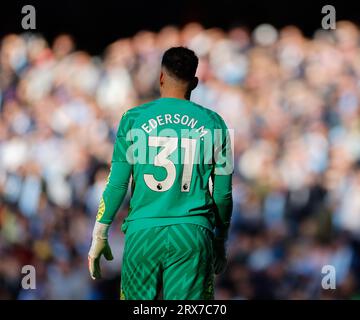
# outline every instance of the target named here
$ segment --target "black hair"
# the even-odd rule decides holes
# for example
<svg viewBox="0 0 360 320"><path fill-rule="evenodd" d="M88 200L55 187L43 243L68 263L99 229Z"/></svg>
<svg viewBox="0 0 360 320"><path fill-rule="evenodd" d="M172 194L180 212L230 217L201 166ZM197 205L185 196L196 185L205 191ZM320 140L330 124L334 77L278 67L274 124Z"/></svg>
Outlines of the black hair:
<svg viewBox="0 0 360 320"><path fill-rule="evenodd" d="M188 82L192 82L195 76L198 63L198 58L193 51L187 48L183 47L172 47L165 52L162 59L162 64L171 75L179 79Z"/></svg>

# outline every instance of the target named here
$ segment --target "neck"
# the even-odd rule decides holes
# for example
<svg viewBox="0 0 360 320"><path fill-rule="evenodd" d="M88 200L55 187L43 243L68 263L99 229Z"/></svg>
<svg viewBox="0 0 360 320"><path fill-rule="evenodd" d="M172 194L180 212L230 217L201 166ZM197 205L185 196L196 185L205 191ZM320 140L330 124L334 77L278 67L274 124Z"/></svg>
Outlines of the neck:
<svg viewBox="0 0 360 320"><path fill-rule="evenodd" d="M174 98L188 100L190 99L190 94L188 97L185 92L181 91L173 90L162 90L161 94L159 95L163 98Z"/></svg>

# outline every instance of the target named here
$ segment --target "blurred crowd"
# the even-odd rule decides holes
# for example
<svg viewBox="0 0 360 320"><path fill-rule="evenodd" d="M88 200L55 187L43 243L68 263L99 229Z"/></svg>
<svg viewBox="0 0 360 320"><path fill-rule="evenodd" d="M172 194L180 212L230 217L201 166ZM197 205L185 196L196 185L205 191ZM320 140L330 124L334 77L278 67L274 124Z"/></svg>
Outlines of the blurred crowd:
<svg viewBox="0 0 360 320"><path fill-rule="evenodd" d="M190 23L181 28L166 26L158 32L142 31L130 38L119 39L106 48L102 56L92 56L76 49L76 41L68 34L59 35L50 45L41 35L27 33L20 35L10 34L0 40L0 299L118 299L123 241L120 225L127 212L128 196L111 228L110 241L116 261L103 263L104 280L95 282L90 279L87 269L87 255L97 208L109 169L114 139L121 114L128 109L158 97L158 78L162 53L171 46L185 45L194 50L200 59L198 74L201 83L192 95L192 100L218 112L235 132L234 207L228 254L229 264L225 273L216 278L216 299L360 299L360 30L349 21L340 21L336 30L317 30L311 38L305 37L296 26L287 26L278 31L270 25L260 25L251 32L241 26L225 31L217 28L205 29L198 23ZM29 264L36 267L36 290L21 289L22 266ZM325 265L335 266L336 274L336 290L324 290Z"/></svg>

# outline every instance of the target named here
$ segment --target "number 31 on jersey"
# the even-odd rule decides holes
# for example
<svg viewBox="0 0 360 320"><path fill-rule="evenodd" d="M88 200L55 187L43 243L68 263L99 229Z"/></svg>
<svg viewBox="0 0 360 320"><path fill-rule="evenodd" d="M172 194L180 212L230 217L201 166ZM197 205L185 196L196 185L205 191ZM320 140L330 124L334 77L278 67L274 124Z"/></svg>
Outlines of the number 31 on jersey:
<svg viewBox="0 0 360 320"><path fill-rule="evenodd" d="M167 175L165 179L161 181L157 180L152 174L144 174L144 179L147 186L152 190L158 192L164 192L170 189L174 184L176 177L176 167L173 161L168 158L171 154L177 150L179 138L173 137L164 137L150 136L148 141L149 147L164 147L154 158L154 166L163 167L166 171ZM181 192L189 192L190 189L196 146L197 139L181 138L180 141L180 147L185 149L183 165L183 172L181 182Z"/></svg>

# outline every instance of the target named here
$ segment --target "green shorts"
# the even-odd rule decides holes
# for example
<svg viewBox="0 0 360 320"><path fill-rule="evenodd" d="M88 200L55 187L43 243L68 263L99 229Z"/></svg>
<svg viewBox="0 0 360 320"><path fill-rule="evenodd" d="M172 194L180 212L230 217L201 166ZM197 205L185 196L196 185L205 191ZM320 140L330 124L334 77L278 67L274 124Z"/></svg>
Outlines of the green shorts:
<svg viewBox="0 0 360 320"><path fill-rule="evenodd" d="M173 225L149 228L132 233L125 240L125 244L121 277L121 299L128 300L152 300L161 298L167 300L193 300L197 299L206 300L214 299L214 272L213 267L212 232L201 226L193 224L179 224Z"/></svg>

